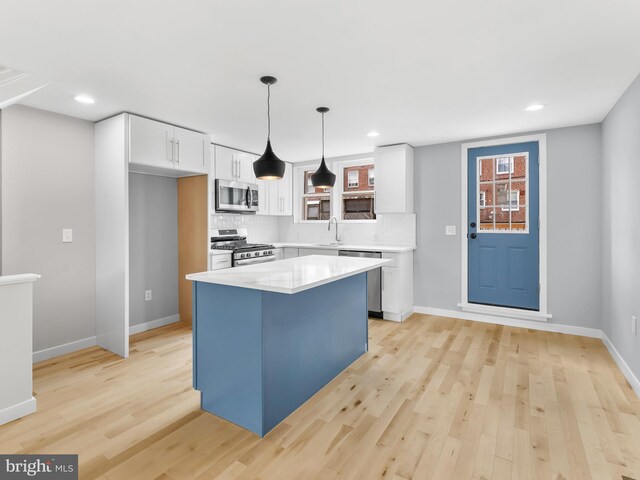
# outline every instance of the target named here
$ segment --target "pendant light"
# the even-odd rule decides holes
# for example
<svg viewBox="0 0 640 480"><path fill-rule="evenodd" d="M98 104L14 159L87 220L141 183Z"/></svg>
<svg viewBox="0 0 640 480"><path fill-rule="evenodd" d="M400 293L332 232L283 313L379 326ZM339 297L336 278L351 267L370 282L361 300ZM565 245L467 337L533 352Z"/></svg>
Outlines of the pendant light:
<svg viewBox="0 0 640 480"><path fill-rule="evenodd" d="M258 179L265 180L281 180L285 172L285 162L278 158L272 149L270 142L270 87L277 82L277 78L270 76L264 76L259 79L263 84L267 85L268 90L267 103L268 135L266 148L262 156L253 163L253 167L255 175Z"/></svg>
<svg viewBox="0 0 640 480"><path fill-rule="evenodd" d="M324 153L324 116L330 109L326 107L319 107L315 110L322 114L322 159L319 168L311 176L312 185L317 188L330 188L335 185L336 175L328 169L325 162Z"/></svg>

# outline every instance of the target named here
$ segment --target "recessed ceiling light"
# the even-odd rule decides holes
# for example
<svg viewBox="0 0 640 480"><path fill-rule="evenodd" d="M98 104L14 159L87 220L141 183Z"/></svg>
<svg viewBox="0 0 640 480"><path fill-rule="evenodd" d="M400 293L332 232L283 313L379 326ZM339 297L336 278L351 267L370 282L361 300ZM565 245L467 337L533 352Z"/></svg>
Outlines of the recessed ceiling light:
<svg viewBox="0 0 640 480"><path fill-rule="evenodd" d="M95 100L91 97L86 95L78 95L73 98L77 101L77 102L85 104L94 104Z"/></svg>
<svg viewBox="0 0 640 480"><path fill-rule="evenodd" d="M525 110L529 112L541 110L541 109L545 108L545 105L543 104L533 104L526 107Z"/></svg>
<svg viewBox="0 0 640 480"><path fill-rule="evenodd" d="M369 137L376 137L380 135L379 132L375 131L371 131L366 135Z"/></svg>

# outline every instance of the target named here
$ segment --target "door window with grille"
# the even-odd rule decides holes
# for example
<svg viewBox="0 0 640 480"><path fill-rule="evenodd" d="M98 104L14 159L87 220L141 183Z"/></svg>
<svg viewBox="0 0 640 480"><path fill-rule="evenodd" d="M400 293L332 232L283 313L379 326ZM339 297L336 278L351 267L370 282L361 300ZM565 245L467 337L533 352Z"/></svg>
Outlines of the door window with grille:
<svg viewBox="0 0 640 480"><path fill-rule="evenodd" d="M486 232L517 233L525 233L529 232L528 199L528 168L529 156L527 152L497 157L477 157L477 190L478 194L477 209L477 217L479 221L479 231Z"/></svg>

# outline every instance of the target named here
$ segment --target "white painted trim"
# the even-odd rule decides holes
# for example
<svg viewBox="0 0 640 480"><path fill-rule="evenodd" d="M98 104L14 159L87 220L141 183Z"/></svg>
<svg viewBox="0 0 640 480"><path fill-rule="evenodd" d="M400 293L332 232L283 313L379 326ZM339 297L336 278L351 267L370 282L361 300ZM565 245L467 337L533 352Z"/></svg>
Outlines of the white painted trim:
<svg viewBox="0 0 640 480"><path fill-rule="evenodd" d="M480 147L537 141L539 145L539 213L540 217L539 240L539 271L540 281L539 312L544 315L548 315L547 250L547 157L546 134L537 134L502 138L472 142L463 143L461 147L461 255L461 304L468 305L468 261L467 238L465 232L468 228L467 202L468 204L467 187L468 165L467 158L469 149ZM530 219L531 228L535 228L535 219ZM492 307L498 309L502 307Z"/></svg>
<svg viewBox="0 0 640 480"><path fill-rule="evenodd" d="M413 310L417 313L430 315L447 317L501 325L522 328L560 333L596 338L601 338L602 334L601 330L592 328L535 321L504 317L498 317L487 314L483 314L468 312L427 307L415 306Z"/></svg>
<svg viewBox="0 0 640 480"><path fill-rule="evenodd" d="M28 274L8 275L4 276L0 276L0 285L4 285L33 282L42 277L40 275L31 273L26 273Z"/></svg>
<svg viewBox="0 0 640 480"><path fill-rule="evenodd" d="M132 335L146 331L164 326L180 321L180 317L179 314L169 316L147 322L129 326L129 335Z"/></svg>
<svg viewBox="0 0 640 480"><path fill-rule="evenodd" d="M35 412L36 410L36 400L32 395L32 397L22 402L0 410L0 425L2 425Z"/></svg>
<svg viewBox="0 0 640 480"><path fill-rule="evenodd" d="M545 322L554 317L550 314L543 314L537 311L533 311L520 309L477 304L470 303L472 304L458 304L458 306L463 312L476 313L522 320L543 321Z"/></svg>
<svg viewBox="0 0 640 480"><path fill-rule="evenodd" d="M617 350L603 330L601 338L604 344L619 368L627 380L638 397L640 397L640 381Z"/></svg>
<svg viewBox="0 0 640 480"><path fill-rule="evenodd" d="M97 345L96 337L94 336L53 347L34 352L33 353L33 363L36 363L79 350Z"/></svg>

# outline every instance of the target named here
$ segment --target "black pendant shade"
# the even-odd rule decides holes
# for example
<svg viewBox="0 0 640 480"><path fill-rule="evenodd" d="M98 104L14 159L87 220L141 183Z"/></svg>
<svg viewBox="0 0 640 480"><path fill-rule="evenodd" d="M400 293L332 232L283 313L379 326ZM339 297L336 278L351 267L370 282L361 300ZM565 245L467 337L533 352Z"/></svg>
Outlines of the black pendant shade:
<svg viewBox="0 0 640 480"><path fill-rule="evenodd" d="M286 164L273 152L270 141L268 139L265 151L261 157L253 163L253 167L255 175L258 179L265 180L275 180L280 179L284 176Z"/></svg>
<svg viewBox="0 0 640 480"><path fill-rule="evenodd" d="M253 167L255 175L258 179L265 180L278 180L283 178L286 166L284 162L274 153L270 143L270 86L276 83L277 79L271 76L263 76L259 80L268 87L267 105L268 121L268 135L266 148L262 156L253 163Z"/></svg>
<svg viewBox="0 0 640 480"><path fill-rule="evenodd" d="M330 188L335 185L336 175L330 171L325 162L324 153L324 114L328 112L330 108L324 107L319 107L315 110L322 114L322 159L319 168L311 176L312 185L317 188Z"/></svg>

